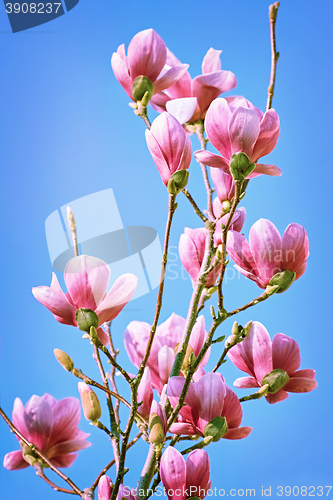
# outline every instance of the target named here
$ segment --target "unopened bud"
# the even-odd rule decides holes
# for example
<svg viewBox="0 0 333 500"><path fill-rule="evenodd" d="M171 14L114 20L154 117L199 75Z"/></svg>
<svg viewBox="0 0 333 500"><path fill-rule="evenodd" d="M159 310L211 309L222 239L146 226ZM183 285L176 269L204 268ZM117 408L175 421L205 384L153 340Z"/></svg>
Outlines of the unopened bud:
<svg viewBox="0 0 333 500"><path fill-rule="evenodd" d="M226 200L227 201L223 201L222 206L224 212L227 213L229 212L231 208L231 204L230 201Z"/></svg>
<svg viewBox="0 0 333 500"><path fill-rule="evenodd" d="M89 333L90 331L90 327L94 326L93 327L97 328L99 322L98 317L96 313L90 309L82 308L81 308L76 311L76 315L75 318L79 328L81 330Z"/></svg>
<svg viewBox="0 0 333 500"><path fill-rule="evenodd" d="M134 80L132 88L132 95L134 100L137 101L141 101L145 96L145 102L148 99L147 105L152 96L154 91L153 84L147 76L141 75Z"/></svg>
<svg viewBox="0 0 333 500"><path fill-rule="evenodd" d="M230 163L230 171L234 179L241 181L251 173L255 167L255 163L251 164L249 157L244 153L240 152L232 155Z"/></svg>
<svg viewBox="0 0 333 500"><path fill-rule="evenodd" d="M168 182L168 183L167 187L170 194L177 195L182 189L186 187L187 183L188 183L189 173L186 169L180 169L172 174Z"/></svg>
<svg viewBox="0 0 333 500"><path fill-rule="evenodd" d="M70 372L72 371L74 367L74 363L73 361L68 354L61 350L56 348L55 350L54 348L54 354L56 358L61 365L64 369Z"/></svg>
<svg viewBox="0 0 333 500"><path fill-rule="evenodd" d="M249 321L245 326L242 331L242 335L245 337L249 334L252 327L252 321Z"/></svg>
<svg viewBox="0 0 333 500"><path fill-rule="evenodd" d="M233 324L231 331L233 335L237 335L238 337L239 330L237 321L236 320Z"/></svg>
<svg viewBox="0 0 333 500"><path fill-rule="evenodd" d="M78 387L81 398L82 405L85 418L89 421L94 421L98 420L101 416L101 409L99 401L97 396L91 388L91 387L83 382L79 382Z"/></svg>
<svg viewBox="0 0 333 500"><path fill-rule="evenodd" d="M218 441L225 435L228 430L228 427L226 418L221 416L219 416L214 418L207 423L204 428L204 436L207 437L212 437L214 442Z"/></svg>
<svg viewBox="0 0 333 500"><path fill-rule="evenodd" d="M268 393L273 394L274 394L284 387L288 382L289 380L289 376L284 370L280 369L274 369L262 379L262 383L263 385L268 384L269 386Z"/></svg>
<svg viewBox="0 0 333 500"><path fill-rule="evenodd" d="M280 5L280 2L275 2L275 3L270 5L269 8L269 18L274 21L276 20L277 16L278 9Z"/></svg>
<svg viewBox="0 0 333 500"><path fill-rule="evenodd" d="M283 271L278 273L273 276L269 282L269 285L274 286L279 286L279 290L275 293L281 293L288 289L296 278L296 273L289 270L285 270Z"/></svg>
<svg viewBox="0 0 333 500"><path fill-rule="evenodd" d="M185 372L184 371L188 370L189 367L191 363L191 359L194 354L192 347L189 345L188 344L186 351L185 358L184 358L181 370L181 371ZM176 356L179 348L179 343L177 343L174 350Z"/></svg>
<svg viewBox="0 0 333 500"><path fill-rule="evenodd" d="M165 439L165 434L164 429L159 416L158 417L157 413L153 413L150 415L149 422L149 441L150 443L155 445L159 445L163 443Z"/></svg>

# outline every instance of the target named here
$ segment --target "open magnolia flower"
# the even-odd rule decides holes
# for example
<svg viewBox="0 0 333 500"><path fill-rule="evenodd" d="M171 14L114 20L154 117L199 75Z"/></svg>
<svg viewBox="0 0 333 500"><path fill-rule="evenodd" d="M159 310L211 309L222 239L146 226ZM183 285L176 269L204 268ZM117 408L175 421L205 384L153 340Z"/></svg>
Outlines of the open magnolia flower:
<svg viewBox="0 0 333 500"><path fill-rule="evenodd" d="M69 260L64 273L64 279L68 290L67 294L63 292L54 273L50 287L42 286L33 288L32 292L36 299L51 311L57 321L64 324L77 326L77 311L82 308L94 311L98 318L98 326L115 318L130 300L136 289L138 278L132 274L124 274L117 279L107 295L106 291L110 276L110 270L106 263L100 259L85 255L81 255ZM104 344L108 343L107 336L100 327L97 334Z"/></svg>
<svg viewBox="0 0 333 500"><path fill-rule="evenodd" d="M250 375L250 377L243 377L239 378L234 382L234 386L240 388L257 388L268 383L270 392L266 395L266 400L271 404L281 401L288 398L288 392L299 393L309 392L315 389L318 385L315 379L315 371L311 369L298 370L300 363L300 353L298 345L293 339L281 333L275 335L272 342L267 330L261 323L254 321L249 333L243 341L230 349L227 355L233 364Z"/></svg>
<svg viewBox="0 0 333 500"><path fill-rule="evenodd" d="M91 444L85 440L90 435L83 432L77 427L80 419L80 403L77 398L71 397L58 401L49 394L45 394L44 396L40 397L33 395L24 407L19 397L15 399L12 417L12 422L26 439L37 446L37 447L55 467L69 467L79 455L72 453L89 447ZM32 450L22 445L21 450L11 452L5 455L4 460L4 467L10 470L23 469L33 464L37 459Z"/></svg>

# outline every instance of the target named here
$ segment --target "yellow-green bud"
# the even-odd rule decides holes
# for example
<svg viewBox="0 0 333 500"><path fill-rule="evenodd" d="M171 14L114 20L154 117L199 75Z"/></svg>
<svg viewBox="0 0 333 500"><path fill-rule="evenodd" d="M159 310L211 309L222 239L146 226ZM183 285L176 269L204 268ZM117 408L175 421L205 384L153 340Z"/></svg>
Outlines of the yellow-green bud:
<svg viewBox="0 0 333 500"><path fill-rule="evenodd" d="M74 367L74 363L73 361L68 354L61 350L56 348L55 350L54 348L54 354L56 358L61 365L64 369L70 372L72 371Z"/></svg>
<svg viewBox="0 0 333 500"><path fill-rule="evenodd" d="M191 363L190 364L190 360L194 354L192 347L189 345L188 344L186 351L181 370L184 372L184 371L188 370L189 367ZM177 343L174 350L176 356L179 348L179 343Z"/></svg>
<svg viewBox="0 0 333 500"><path fill-rule="evenodd" d="M277 1L269 6L269 18L274 21L276 20L277 16L278 9L280 5L280 2Z"/></svg>
<svg viewBox="0 0 333 500"><path fill-rule="evenodd" d="M81 398L82 405L85 418L89 421L94 421L98 420L101 416L101 409L99 401L97 396L91 388L91 387L83 382L79 382L78 387Z"/></svg>
<svg viewBox="0 0 333 500"><path fill-rule="evenodd" d="M157 414L158 413L152 413L149 418L149 441L150 443L155 445L159 445L163 443L165 439L165 433L160 418Z"/></svg>
<svg viewBox="0 0 333 500"><path fill-rule="evenodd" d="M137 101L141 101L145 96L145 102L148 99L147 105L152 96L154 91L153 84L147 76L141 75L134 80L132 88L132 95L134 100Z"/></svg>
<svg viewBox="0 0 333 500"><path fill-rule="evenodd" d="M81 330L89 333L90 331L90 327L94 326L93 327L97 328L99 322L98 317L96 313L90 309L82 308L81 308L76 311L76 315L75 318L79 328Z"/></svg>
<svg viewBox="0 0 333 500"><path fill-rule="evenodd" d="M239 330L237 321L236 320L233 324L231 331L233 335L237 335L238 337Z"/></svg>
<svg viewBox="0 0 333 500"><path fill-rule="evenodd" d="M296 273L293 272L289 270L285 270L283 271L278 273L273 276L269 282L270 287L271 286L279 286L279 290L275 293L281 293L288 289L296 278Z"/></svg>
<svg viewBox="0 0 333 500"><path fill-rule="evenodd" d="M218 441L225 435L228 430L228 427L226 418L221 416L219 416L214 418L209 422L208 422L204 428L204 436L207 437L212 437L214 442Z"/></svg>
<svg viewBox="0 0 333 500"><path fill-rule="evenodd" d="M251 164L249 157L243 152L239 152L232 155L230 163L230 171L234 179L241 181L246 177L253 171L255 167L255 163Z"/></svg>
<svg viewBox="0 0 333 500"><path fill-rule="evenodd" d="M262 385L268 384L269 386L268 393L273 394L274 394L284 387L288 382L289 380L289 376L284 370L280 369L274 369L262 379Z"/></svg>
<svg viewBox="0 0 333 500"><path fill-rule="evenodd" d="M168 183L167 187L170 194L177 195L182 189L186 187L187 183L188 183L189 173L186 169L181 169L173 173L168 182Z"/></svg>

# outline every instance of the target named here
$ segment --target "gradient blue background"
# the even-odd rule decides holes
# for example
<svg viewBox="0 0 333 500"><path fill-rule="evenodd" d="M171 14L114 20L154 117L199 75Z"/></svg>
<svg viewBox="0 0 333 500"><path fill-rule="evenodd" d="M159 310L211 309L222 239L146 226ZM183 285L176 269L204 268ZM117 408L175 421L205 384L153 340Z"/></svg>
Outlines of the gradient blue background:
<svg viewBox="0 0 333 500"><path fill-rule="evenodd" d="M189 63L192 77L200 73L202 58L210 47L223 50L222 66L236 74L238 81L237 94L243 94L259 107L264 108L270 68L268 1L229 1L144 3L135 1L119 2L81 0L71 12L45 25L22 33L12 34L4 6L0 5L1 81L1 166L2 252L1 404L7 414L11 414L14 397L19 396L25 402L34 394L50 393L58 399L77 394L77 380L62 369L54 358L53 349L57 347L67 351L78 366L94 377L99 377L91 356L91 347L74 328L61 325L32 296L30 287L50 283L52 271L45 240L44 221L50 213L71 200L112 187L125 225L147 225L157 229L162 240L166 220L167 194L145 144L143 123L128 106L129 99L114 77L110 67L110 56L122 42L127 45L135 33L152 26L182 62ZM272 336L279 331L291 336L301 345L302 368L316 368L319 388L310 394L293 394L284 402L270 406L263 400L244 403L243 423L255 428L247 439L233 442L223 440L209 448L213 488L256 488L256 496L261 496L261 487L272 487L272 498L277 498L276 486L323 486L332 484L332 398L331 257L332 231L331 227L332 165L330 150L332 139L331 59L332 3L307 1L281 2L277 29L277 47L281 54L278 66L276 90L273 103L280 116L282 128L279 143L268 159L284 170L281 178L262 177L250 182L245 202L247 213L244 231L247 235L252 224L261 217L271 219L282 233L290 222L302 223L308 231L311 253L306 274L286 292L242 314L240 320L243 324L251 319L263 322ZM112 458L111 447L103 433L92 427L82 417L80 427L91 434L92 447L83 451L68 473L81 488L89 487L99 472ZM11 473L2 467L0 475L0 498L13 500L61 498L48 485L36 477L32 468ZM123 349L123 332L129 322L135 319L152 322L156 296L154 291L128 305L112 326L116 343L122 350L120 360L129 371L134 370ZM162 322L173 312L185 316L191 291L190 279L181 279L181 265L178 260L175 265L179 278L169 271L161 317ZM237 276L226 285L228 310L255 298L260 290L250 281ZM180 195L171 238L174 253L184 226L197 227L200 221ZM129 452L126 484L135 487L148 447L143 442ZM198 165L193 161L190 170L190 191L203 208L205 197ZM17 448L17 441L1 421L1 461L5 453ZM242 373L228 362L222 370L229 385ZM209 367L213 367L220 354L213 350ZM221 334L230 332L231 321L221 329ZM194 150L200 147L193 137ZM127 396L124 383L120 389ZM106 406L103 419L107 423Z"/></svg>

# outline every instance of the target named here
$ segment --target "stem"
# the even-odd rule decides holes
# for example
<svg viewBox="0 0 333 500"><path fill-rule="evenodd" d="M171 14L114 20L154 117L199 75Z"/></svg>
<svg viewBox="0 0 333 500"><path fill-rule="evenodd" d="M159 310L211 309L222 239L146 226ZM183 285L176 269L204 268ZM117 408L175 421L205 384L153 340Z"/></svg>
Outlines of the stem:
<svg viewBox="0 0 333 500"><path fill-rule="evenodd" d="M48 460L44 454L32 443L26 439L10 420L4 412L0 406L0 414L11 430L22 442L32 449L35 454L43 460L49 467L55 473L71 486L72 490L83 499L84 492L79 489L71 479L70 479L64 474Z"/></svg>
<svg viewBox="0 0 333 500"><path fill-rule="evenodd" d="M215 219L214 215L213 214L212 199L213 189L211 188L209 180L206 166L199 162L202 172L207 194L207 212L209 220L214 221ZM198 124L196 127L195 132L199 140L202 149L206 149L206 141L203 135L203 124L201 125Z"/></svg>
<svg viewBox="0 0 333 500"><path fill-rule="evenodd" d="M238 308L228 313L228 317L234 316L240 312L244 311L249 308L259 303L268 299L272 294L272 293L265 290L262 294L255 299L241 307Z"/></svg>
<svg viewBox="0 0 333 500"><path fill-rule="evenodd" d="M97 339L95 345L106 355L112 366L118 370L123 376L128 383L131 384L132 380L132 379L126 371L126 370L121 367L116 361L114 357L110 354L109 350Z"/></svg>
<svg viewBox="0 0 333 500"><path fill-rule="evenodd" d="M279 8L280 2L276 2L269 6L270 31L271 53L271 62L270 83L268 87L266 110L267 112L271 108L272 104L273 97L275 85L276 72L277 62L279 58L279 54L276 50L275 28L277 17L277 13Z"/></svg>
<svg viewBox="0 0 333 500"><path fill-rule="evenodd" d="M267 384L265 384L255 393L244 397L239 399L240 402L243 402L251 400L259 399L262 397L267 395L268 393L269 385Z"/></svg>
<svg viewBox="0 0 333 500"><path fill-rule="evenodd" d="M111 333L111 323L113 322L109 321L111 322L105 323L105 325L106 331L108 335L109 338L110 350L112 357L116 360L117 353L114 347L114 346ZM109 378L111 383L112 390L117 394L119 394L115 380L115 378L116 370L114 366L112 366L110 372ZM120 422L119 413L120 404L119 399L116 399L116 404L115 402L114 410L116 421L119 427Z"/></svg>
<svg viewBox="0 0 333 500"><path fill-rule="evenodd" d="M188 454L197 449L202 449L207 446L212 442L213 438L209 439L206 438L206 439L201 440L200 442L193 446L182 451L181 452L182 455Z"/></svg>
<svg viewBox="0 0 333 500"><path fill-rule="evenodd" d="M208 220L207 218L201 211L195 202L188 190L184 189L182 191L187 198L190 202L195 212L201 219L204 223Z"/></svg>
<svg viewBox="0 0 333 500"><path fill-rule="evenodd" d="M155 471L156 456L155 451L155 446L152 444L150 444L149 450L145 464L143 469L141 475L137 491L138 491L139 500L143 500L148 494L149 486Z"/></svg>
<svg viewBox="0 0 333 500"><path fill-rule="evenodd" d="M65 493L75 495L79 495L75 491L59 487L46 476L43 471L41 467L36 468L36 472L37 476L41 477L48 485L52 487L55 491Z"/></svg>
<svg viewBox="0 0 333 500"><path fill-rule="evenodd" d="M68 206L66 210L67 210L67 219L72 238L74 254L75 258L79 255L77 239L77 235L75 219L70 207Z"/></svg>

